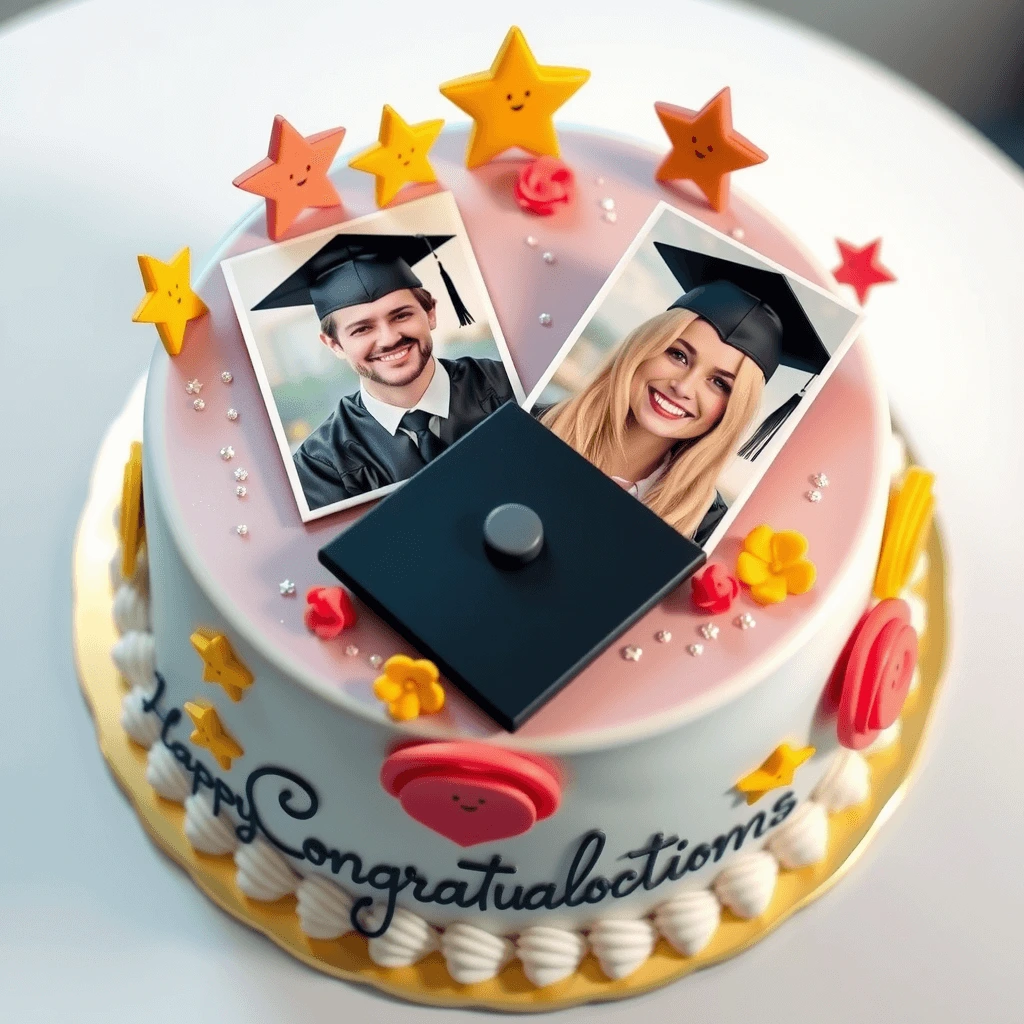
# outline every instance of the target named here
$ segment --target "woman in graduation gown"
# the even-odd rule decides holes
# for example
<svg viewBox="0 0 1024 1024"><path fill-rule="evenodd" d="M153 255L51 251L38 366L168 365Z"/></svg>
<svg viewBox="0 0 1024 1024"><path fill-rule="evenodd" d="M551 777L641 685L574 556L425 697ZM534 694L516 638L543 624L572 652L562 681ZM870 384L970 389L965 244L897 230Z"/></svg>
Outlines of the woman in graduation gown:
<svg viewBox="0 0 1024 1024"><path fill-rule="evenodd" d="M830 358L783 275L656 242L656 248L686 293L668 308L635 328L582 392L541 413L541 421L572 447L630 491L671 526L704 545L728 509L716 485L728 462L738 453L759 408L764 387L781 362L816 375ZM742 450L755 458L800 399L796 395L764 422Z"/></svg>

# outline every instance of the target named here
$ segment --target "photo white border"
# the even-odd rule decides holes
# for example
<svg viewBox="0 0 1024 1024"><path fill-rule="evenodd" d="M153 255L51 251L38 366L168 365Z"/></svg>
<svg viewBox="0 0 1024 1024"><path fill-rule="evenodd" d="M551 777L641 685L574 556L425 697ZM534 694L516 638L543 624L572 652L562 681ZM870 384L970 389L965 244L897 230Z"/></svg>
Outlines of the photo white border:
<svg viewBox="0 0 1024 1024"><path fill-rule="evenodd" d="M414 232L396 230L394 224L387 225L388 215L415 213L417 207L432 205L444 207L433 215L446 218L445 225L422 233L453 233L461 248L471 282L483 307L485 319L492 329L492 336L517 401L522 406L525 400L525 393L487 289L461 215L452 193L443 191L419 199L389 207L312 232L223 259L220 264L247 350L301 518L304 523L383 497L400 487L406 481L400 481L311 510L302 488L273 393L235 276L233 268L248 261L264 258L269 249L278 251L300 244L304 246L321 237L324 244L338 234L414 234ZM382 230L371 230L375 223L385 225Z"/></svg>
<svg viewBox="0 0 1024 1024"><path fill-rule="evenodd" d="M531 411L560 366L588 326L641 246L645 243L665 214L670 214L690 223L701 232L725 242L727 246L756 260L759 267L779 273L831 301L855 316L851 326L835 349L822 373L815 376L807 386L804 396L779 431L755 461L748 463L754 471L734 499L703 547L707 555L711 554L824 385L860 333L864 320L862 309L823 286L807 279L773 260L662 200L657 205L637 233L523 404L524 409Z"/></svg>

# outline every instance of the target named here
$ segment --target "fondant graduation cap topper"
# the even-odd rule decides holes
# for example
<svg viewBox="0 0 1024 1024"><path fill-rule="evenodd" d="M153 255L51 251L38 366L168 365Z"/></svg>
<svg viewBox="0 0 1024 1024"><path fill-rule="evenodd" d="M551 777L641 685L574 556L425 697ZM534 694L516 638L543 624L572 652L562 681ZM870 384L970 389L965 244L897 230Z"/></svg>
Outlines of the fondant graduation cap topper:
<svg viewBox="0 0 1024 1024"><path fill-rule="evenodd" d="M507 730L515 730L649 608L703 563L705 554L515 404L506 403L318 553L321 562L420 651L439 666L447 678Z"/></svg>
<svg viewBox="0 0 1024 1024"><path fill-rule="evenodd" d="M668 308L690 309L714 327L722 341L743 352L760 367L767 382L781 364L812 374L820 374L830 359L829 354L784 275L656 241L654 245L685 293Z"/></svg>
<svg viewBox="0 0 1024 1024"><path fill-rule="evenodd" d="M340 309L373 302L397 290L423 287L422 283L411 268L432 254L438 261L440 273L461 326L472 323L473 319L440 261L436 250L452 239L454 235L401 235L339 234L327 243L252 309L261 310L313 304L319 320Z"/></svg>

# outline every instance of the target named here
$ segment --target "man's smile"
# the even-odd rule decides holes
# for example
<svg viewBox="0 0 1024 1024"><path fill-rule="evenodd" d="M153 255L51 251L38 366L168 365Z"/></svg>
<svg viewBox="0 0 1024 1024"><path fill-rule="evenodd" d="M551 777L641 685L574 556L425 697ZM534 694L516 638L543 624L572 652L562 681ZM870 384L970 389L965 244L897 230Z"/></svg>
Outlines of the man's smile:
<svg viewBox="0 0 1024 1024"><path fill-rule="evenodd" d="M393 363L398 362L405 358L416 345L414 341L410 341L379 354L368 358L367 362Z"/></svg>

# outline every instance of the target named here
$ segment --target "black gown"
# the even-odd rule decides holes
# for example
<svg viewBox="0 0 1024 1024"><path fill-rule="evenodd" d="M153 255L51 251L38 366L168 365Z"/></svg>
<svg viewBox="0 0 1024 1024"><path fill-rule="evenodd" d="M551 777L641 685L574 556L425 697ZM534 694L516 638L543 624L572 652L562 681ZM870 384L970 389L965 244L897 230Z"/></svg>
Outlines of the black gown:
<svg viewBox="0 0 1024 1024"><path fill-rule="evenodd" d="M394 437L365 409L360 392L342 398L334 412L302 442L292 458L307 502L312 510L407 479L425 464L414 442L400 430ZM500 360L465 358L439 361L450 377L449 417L440 420L440 439L446 448L504 403L515 398L509 378Z"/></svg>

